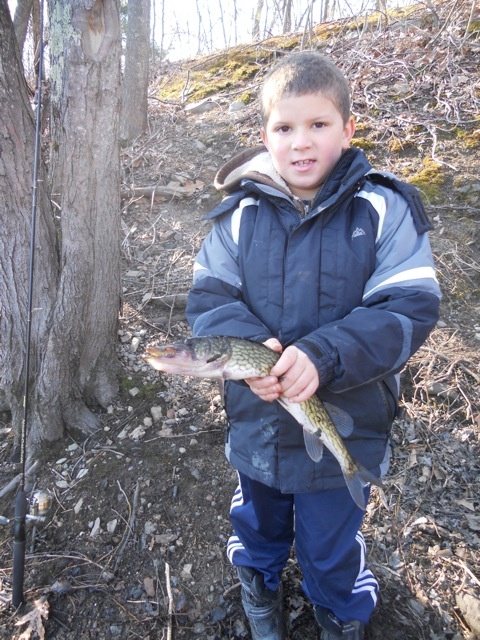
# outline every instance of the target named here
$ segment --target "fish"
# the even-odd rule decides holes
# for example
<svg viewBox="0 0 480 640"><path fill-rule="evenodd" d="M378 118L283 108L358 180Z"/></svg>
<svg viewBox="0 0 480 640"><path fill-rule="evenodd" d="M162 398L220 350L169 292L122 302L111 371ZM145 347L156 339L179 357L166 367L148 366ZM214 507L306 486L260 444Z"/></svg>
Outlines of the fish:
<svg viewBox="0 0 480 640"><path fill-rule="evenodd" d="M280 357L279 353L260 343L248 339L225 336L189 337L182 341L159 346L148 346L142 358L155 369L165 373L224 380L240 380L251 377L266 377ZM349 452L343 440L353 431L353 421L350 415L338 407L322 401L315 393L308 400L295 403L281 397L278 400L282 407L291 414L303 429L307 454L317 463L322 459L324 445L334 455L340 466L347 486L354 501L360 509L365 510L366 506L364 487L369 484L374 484L383 489L382 482L356 460Z"/></svg>

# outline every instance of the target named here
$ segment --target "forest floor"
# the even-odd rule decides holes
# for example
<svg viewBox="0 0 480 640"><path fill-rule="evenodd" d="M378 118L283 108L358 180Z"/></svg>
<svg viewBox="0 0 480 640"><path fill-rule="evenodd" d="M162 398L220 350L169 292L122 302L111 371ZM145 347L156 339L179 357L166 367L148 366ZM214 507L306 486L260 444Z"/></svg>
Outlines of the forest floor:
<svg viewBox="0 0 480 640"><path fill-rule="evenodd" d="M34 489L49 489L54 501L44 525L28 527L24 608L16 613L11 607L12 528L0 527L0 634L1 638L73 640L141 639L158 640L243 640L251 637L241 608L239 583L224 553L230 530L228 513L237 477L224 458L225 419L218 388L213 382L157 374L141 359L147 345L169 342L190 335L184 316L185 297L191 282L194 257L210 225L201 219L220 199L212 185L216 169L238 151L259 142L259 124L255 99L243 107L226 91L198 110L152 97L148 134L123 151L124 183L122 219L123 306L119 324L118 351L122 367L120 394L106 411L97 410L103 427L85 440L74 434L48 448L36 477ZM448 16L448 2L440 16L446 28L434 31L427 12L412 25L394 24L354 37L350 31L337 35L334 44L315 43L338 61L352 79L359 131L355 143L364 148L375 167L390 170L405 179L417 178L434 226L431 239L443 293L441 320L426 343L409 362L403 374L401 412L392 429L393 460L386 481L386 504L374 490L363 525L370 565L381 585L380 601L366 632L367 640L469 640L480 637L480 401L479 97L478 36L464 40L468 15L455 24ZM300 573L293 553L284 573L285 606L290 640L317 639L311 606L302 593ZM15 479L19 470L9 459L13 440L7 415L2 417L0 488ZM184 73L189 63L177 63L160 71L151 96L165 80ZM0 492L0 514L12 519L13 491Z"/></svg>

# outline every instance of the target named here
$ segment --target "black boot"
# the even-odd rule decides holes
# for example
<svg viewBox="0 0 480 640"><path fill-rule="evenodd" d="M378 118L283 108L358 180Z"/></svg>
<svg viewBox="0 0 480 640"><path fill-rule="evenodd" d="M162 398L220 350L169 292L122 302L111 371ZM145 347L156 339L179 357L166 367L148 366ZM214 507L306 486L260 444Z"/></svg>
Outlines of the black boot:
<svg viewBox="0 0 480 640"><path fill-rule="evenodd" d="M365 625L359 621L354 620L347 622L342 622L330 611L320 606L315 606L314 610L315 620L322 630L320 636L320 640L335 640L339 639L348 640L364 640Z"/></svg>
<svg viewBox="0 0 480 640"><path fill-rule="evenodd" d="M285 640L286 634L283 613L283 592L281 583L276 592L267 588L264 583L264 579L262 574L248 567L237 567L238 575L242 586L241 593L243 607L251 627L252 640Z"/></svg>

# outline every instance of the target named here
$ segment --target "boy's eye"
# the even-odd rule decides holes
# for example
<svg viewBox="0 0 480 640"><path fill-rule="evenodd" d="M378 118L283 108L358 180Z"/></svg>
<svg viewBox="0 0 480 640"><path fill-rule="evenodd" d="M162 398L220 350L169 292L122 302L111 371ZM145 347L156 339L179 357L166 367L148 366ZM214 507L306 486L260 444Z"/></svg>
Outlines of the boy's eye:
<svg viewBox="0 0 480 640"><path fill-rule="evenodd" d="M326 126L324 122L315 122L313 126L315 127L313 128L319 129L324 128L322 127Z"/></svg>
<svg viewBox="0 0 480 640"><path fill-rule="evenodd" d="M285 125L278 127L278 129L277 130L283 133L285 133L289 131L290 129L290 127L286 125Z"/></svg>

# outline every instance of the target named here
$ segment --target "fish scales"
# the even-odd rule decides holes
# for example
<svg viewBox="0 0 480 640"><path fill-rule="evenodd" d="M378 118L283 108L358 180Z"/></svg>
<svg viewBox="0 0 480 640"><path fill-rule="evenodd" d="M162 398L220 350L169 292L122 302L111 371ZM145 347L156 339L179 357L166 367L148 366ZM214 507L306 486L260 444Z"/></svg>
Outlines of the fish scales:
<svg viewBox="0 0 480 640"><path fill-rule="evenodd" d="M251 377L266 377L281 355L262 344L250 340L224 336L190 337L184 341L156 347L148 347L144 358L153 368L167 373L189 375L200 377L239 380ZM303 428L307 452L316 463L321 460L324 445L328 448L338 461L348 488L354 501L362 510L366 508L364 488L369 483L383 488L381 481L356 461L349 452L330 414L334 414L339 425L353 424L349 415L335 407L330 407L330 413L318 396L314 394L306 401L294 403L285 398L279 398L278 402L292 415Z"/></svg>

